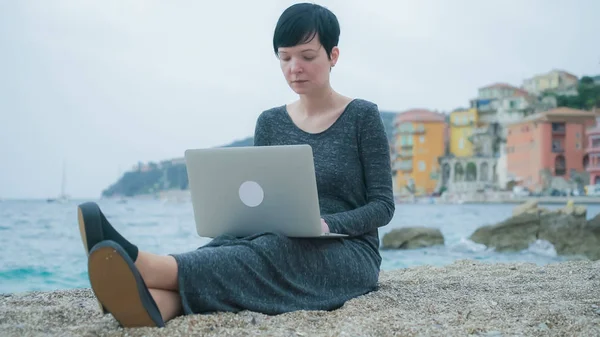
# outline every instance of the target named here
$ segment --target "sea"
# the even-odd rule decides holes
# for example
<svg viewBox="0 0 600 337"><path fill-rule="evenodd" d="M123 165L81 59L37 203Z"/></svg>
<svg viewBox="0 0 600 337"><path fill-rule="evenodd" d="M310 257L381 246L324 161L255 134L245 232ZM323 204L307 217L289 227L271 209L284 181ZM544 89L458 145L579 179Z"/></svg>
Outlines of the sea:
<svg viewBox="0 0 600 337"><path fill-rule="evenodd" d="M79 233L77 219L77 205L87 200L72 200L65 203L48 203L44 200L0 200L0 293L16 293L90 287L86 267L86 255ZM382 270L386 271L424 265L443 266L462 259L472 259L487 263L506 262L529 262L541 265L565 261L566 257L558 256L553 246L547 242L541 241L533 243L527 250L511 253L500 253L467 239L479 227L500 222L510 216L515 205L505 204L397 204L393 220L379 231L381 237L392 229L410 226L422 226L440 228L446 243L442 246L409 250L382 250ZM116 229L142 250L160 254L178 253L192 250L209 242L209 238L199 237L195 230L191 202L172 202L157 200L129 200L125 203L119 200L101 199L96 201ZM589 205L587 218L591 218L600 212L600 205ZM552 210L562 205L542 205Z"/></svg>

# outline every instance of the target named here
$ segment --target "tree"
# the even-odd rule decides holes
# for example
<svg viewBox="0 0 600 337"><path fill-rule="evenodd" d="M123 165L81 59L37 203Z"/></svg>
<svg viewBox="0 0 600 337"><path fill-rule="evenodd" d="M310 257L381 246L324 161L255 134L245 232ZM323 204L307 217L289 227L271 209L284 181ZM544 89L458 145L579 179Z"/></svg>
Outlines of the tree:
<svg viewBox="0 0 600 337"><path fill-rule="evenodd" d="M574 96L556 95L557 101L557 105L560 107L567 107L585 110L591 110L595 107L600 108L600 85L594 83L594 80L588 76L582 77L577 86L578 95Z"/></svg>

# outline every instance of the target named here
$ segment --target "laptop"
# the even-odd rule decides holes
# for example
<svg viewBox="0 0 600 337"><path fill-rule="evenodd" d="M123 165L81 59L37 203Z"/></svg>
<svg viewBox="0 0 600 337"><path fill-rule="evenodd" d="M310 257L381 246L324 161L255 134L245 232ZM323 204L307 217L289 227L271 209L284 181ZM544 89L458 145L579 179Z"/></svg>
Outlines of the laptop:
<svg viewBox="0 0 600 337"><path fill-rule="evenodd" d="M312 150L311 145L279 145L277 146L254 146L200 149L189 149L184 152L196 228L199 236L213 238L220 235L228 235L242 237L264 232L278 232L289 237L308 238L323 238L344 237L348 235L333 233L322 233L321 220Z"/></svg>

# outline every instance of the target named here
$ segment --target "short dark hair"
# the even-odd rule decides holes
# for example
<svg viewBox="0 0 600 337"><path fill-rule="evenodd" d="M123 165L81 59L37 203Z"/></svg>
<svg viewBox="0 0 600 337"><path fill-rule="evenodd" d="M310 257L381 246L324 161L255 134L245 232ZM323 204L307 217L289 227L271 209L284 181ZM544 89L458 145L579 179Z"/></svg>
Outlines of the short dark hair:
<svg viewBox="0 0 600 337"><path fill-rule="evenodd" d="M278 47L290 47L309 42L318 34L319 41L326 51L329 58L333 48L338 45L340 32L340 27L336 16L328 9L317 4L305 3L298 3L287 8L281 15L276 26L273 38L273 46L275 54L278 55Z"/></svg>

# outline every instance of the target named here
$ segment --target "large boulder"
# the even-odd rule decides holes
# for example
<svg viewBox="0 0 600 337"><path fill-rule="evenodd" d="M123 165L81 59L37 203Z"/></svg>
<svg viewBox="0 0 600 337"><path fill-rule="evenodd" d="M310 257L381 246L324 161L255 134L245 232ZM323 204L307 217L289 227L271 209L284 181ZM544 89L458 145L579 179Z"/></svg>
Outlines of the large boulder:
<svg viewBox="0 0 600 337"><path fill-rule="evenodd" d="M598 235L600 235L600 213L593 218L587 222L586 226L586 230L587 229L597 234Z"/></svg>
<svg viewBox="0 0 600 337"><path fill-rule="evenodd" d="M539 232L540 224L539 214L535 213L525 212L507 219L502 222L492 226L484 226L479 228L471 235L470 240L477 243L483 244L489 247L493 247L497 251L519 251L527 248L531 242L536 240Z"/></svg>
<svg viewBox="0 0 600 337"><path fill-rule="evenodd" d="M435 228L419 227L405 227L403 228L395 229L384 235L382 242L382 249L413 249L427 247L444 244L444 238L440 230Z"/></svg>
<svg viewBox="0 0 600 337"><path fill-rule="evenodd" d="M521 205L517 206L513 209L513 216L517 216L524 213L537 213L538 207L538 201L536 200L531 200L526 202Z"/></svg>
<svg viewBox="0 0 600 337"><path fill-rule="evenodd" d="M474 242L483 244L498 251L520 251L527 248L530 244L539 239L545 240L553 244L558 254L565 255L582 255L594 260L600 260L600 218L596 217L588 222L586 219L587 213L586 207L574 205L571 201L562 209L552 211L539 207L535 201L530 201L522 205L517 206L513 211L513 216L497 224L485 226L477 229L469 238Z"/></svg>

